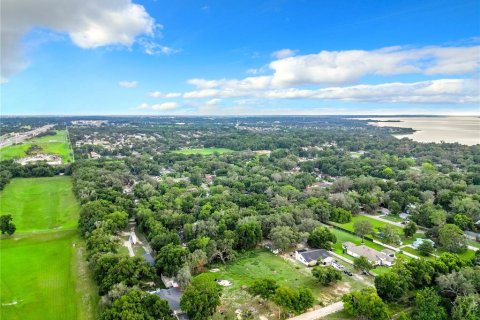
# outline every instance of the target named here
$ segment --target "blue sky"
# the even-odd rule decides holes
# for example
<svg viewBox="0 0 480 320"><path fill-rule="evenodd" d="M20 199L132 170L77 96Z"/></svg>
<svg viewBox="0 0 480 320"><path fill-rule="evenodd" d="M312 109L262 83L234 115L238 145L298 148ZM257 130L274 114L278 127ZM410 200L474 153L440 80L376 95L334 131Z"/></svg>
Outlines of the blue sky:
<svg viewBox="0 0 480 320"><path fill-rule="evenodd" d="M2 67L1 104L2 114L266 114L479 114L480 1L219 1L169 1L101 0L65 1L61 4L53 0L7 0L2 3Z"/></svg>

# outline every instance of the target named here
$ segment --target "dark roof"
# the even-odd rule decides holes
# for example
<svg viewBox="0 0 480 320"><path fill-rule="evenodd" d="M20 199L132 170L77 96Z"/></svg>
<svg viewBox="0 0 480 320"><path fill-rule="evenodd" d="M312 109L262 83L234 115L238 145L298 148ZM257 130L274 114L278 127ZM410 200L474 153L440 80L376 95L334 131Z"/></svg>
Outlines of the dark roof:
<svg viewBox="0 0 480 320"><path fill-rule="evenodd" d="M320 257L323 259L324 259L330 256L326 250L322 249L315 249L313 250L299 250L298 252L305 260L308 263L315 261L317 261Z"/></svg>
<svg viewBox="0 0 480 320"><path fill-rule="evenodd" d="M143 256L146 262L149 264L153 266L155 265L155 261L153 257L148 253L144 253Z"/></svg>
<svg viewBox="0 0 480 320"><path fill-rule="evenodd" d="M171 310L176 311L181 310L180 305L180 299L182 295L181 289L173 287L172 288L166 289L161 289L156 291L155 294L157 295L162 299L167 301Z"/></svg>

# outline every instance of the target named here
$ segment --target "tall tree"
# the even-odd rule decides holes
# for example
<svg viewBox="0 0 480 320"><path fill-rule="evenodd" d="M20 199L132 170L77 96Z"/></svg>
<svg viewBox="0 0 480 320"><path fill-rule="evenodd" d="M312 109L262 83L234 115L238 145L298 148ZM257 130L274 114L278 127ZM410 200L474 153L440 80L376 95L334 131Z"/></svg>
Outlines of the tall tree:
<svg viewBox="0 0 480 320"><path fill-rule="evenodd" d="M3 234L7 233L5 234L12 235L16 231L16 227L14 223L13 222L12 223L13 219L11 215L1 215L0 218L0 229L2 233Z"/></svg>
<svg viewBox="0 0 480 320"><path fill-rule="evenodd" d="M222 289L219 285L209 278L207 274L202 274L193 278L191 282L184 291L180 301L180 305L183 311L185 311L192 320L203 320L207 319L214 314L216 309L220 304L220 298L222 293Z"/></svg>
<svg viewBox="0 0 480 320"><path fill-rule="evenodd" d="M415 303L411 316L412 320L443 320L447 319L446 311L440 304L441 298L433 288L426 288L421 290L416 294Z"/></svg>
<svg viewBox="0 0 480 320"><path fill-rule="evenodd" d="M367 220L359 220L354 223L354 232L362 238L362 244L364 241L364 237L369 234L372 234L373 232L373 228L372 223Z"/></svg>

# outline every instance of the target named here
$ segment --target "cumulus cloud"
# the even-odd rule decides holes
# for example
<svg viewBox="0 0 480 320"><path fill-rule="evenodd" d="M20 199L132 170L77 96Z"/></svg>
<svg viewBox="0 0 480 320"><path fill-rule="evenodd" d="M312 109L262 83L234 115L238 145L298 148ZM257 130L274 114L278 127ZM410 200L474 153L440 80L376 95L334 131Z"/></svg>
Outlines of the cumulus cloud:
<svg viewBox="0 0 480 320"><path fill-rule="evenodd" d="M472 73L479 70L480 64L480 46L407 48L399 46L368 51L364 50L322 51L317 54L304 55L275 60L268 65L273 71L272 86L285 87L294 85L309 84L327 85L353 83L368 75L384 76L404 74L446 75Z"/></svg>
<svg viewBox="0 0 480 320"><path fill-rule="evenodd" d="M146 103L143 103L136 107L136 109L144 110L148 109L153 110L173 110L178 108L179 107L178 103L174 102L165 102L163 103L150 105Z"/></svg>
<svg viewBox="0 0 480 320"><path fill-rule="evenodd" d="M25 60L21 40L28 32L36 28L45 28L63 34L67 34L75 45L85 49L111 45L131 46L138 35L154 36L155 22L142 5L135 4L130 0L93 0L71 1L43 0L2 0L1 21L1 74L2 82L6 82L9 77L25 68L28 64Z"/></svg>
<svg viewBox="0 0 480 320"><path fill-rule="evenodd" d="M364 102L417 103L471 103L480 102L480 97L479 90L480 84L478 79L439 79L409 83L396 82L373 85L359 85L339 87L331 87L315 89L284 88L278 89L251 89L234 90L231 88L209 89L203 89L184 93L183 97L188 99L197 98L209 98L213 100L221 98L237 98L241 97L254 98L279 99L306 99L329 100L354 101Z"/></svg>
<svg viewBox="0 0 480 320"><path fill-rule="evenodd" d="M148 93L148 96L156 98L176 98L181 96L183 94L175 92L167 93L163 93L159 91L155 91L153 92Z"/></svg>
<svg viewBox="0 0 480 320"><path fill-rule="evenodd" d="M138 86L138 82L136 81L121 81L119 82L119 86L120 86L124 88L134 88Z"/></svg>
<svg viewBox="0 0 480 320"><path fill-rule="evenodd" d="M180 52L180 51L181 50L170 47L159 44L152 40L146 39L142 39L138 42L143 48L144 52L149 55L169 55Z"/></svg>
<svg viewBox="0 0 480 320"><path fill-rule="evenodd" d="M432 47L415 48L398 46L371 50L322 51L316 54L293 56L272 61L269 65L272 75L251 76L241 79L205 79L199 78L189 79L187 83L196 87L194 90L183 93L182 97L186 99L251 98L274 99L307 99L401 103L474 103L480 100L480 85L477 76L480 66L480 46ZM410 83L392 82L377 84L351 84L358 82L365 76L373 76L377 77L401 75L402 74L414 74L434 78L429 80ZM438 78L443 75L462 75L461 79ZM304 89L307 84L310 89ZM316 84L317 88L310 88Z"/></svg>
<svg viewBox="0 0 480 320"><path fill-rule="evenodd" d="M286 48L287 49L282 49L274 52L272 53L272 57L279 59L281 59L294 56L297 52L297 50L293 50Z"/></svg>

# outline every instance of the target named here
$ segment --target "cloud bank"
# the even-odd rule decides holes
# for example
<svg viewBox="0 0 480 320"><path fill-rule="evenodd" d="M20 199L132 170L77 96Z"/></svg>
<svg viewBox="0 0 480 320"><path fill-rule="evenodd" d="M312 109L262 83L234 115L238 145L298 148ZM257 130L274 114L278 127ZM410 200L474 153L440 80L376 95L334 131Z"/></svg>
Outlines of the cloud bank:
<svg viewBox="0 0 480 320"><path fill-rule="evenodd" d="M190 79L186 82L196 88L183 94L173 93L170 97L181 97L185 99L252 98L269 99L299 99L340 101L431 104L436 103L455 104L480 102L480 84L478 74L480 66L480 46L466 46L446 47L432 46L417 48L396 46L371 50L322 51L316 54L300 55L294 56L294 50L283 49L272 54L276 59L269 64L270 75L252 76L241 79L206 79L198 78ZM413 75L432 79L412 82L382 82L382 78L400 75ZM363 79L367 76L380 82L375 84L362 84ZM169 97L169 93L164 93L158 97Z"/></svg>
<svg viewBox="0 0 480 320"><path fill-rule="evenodd" d="M133 3L129 0L93 0L71 1L45 0L2 0L1 21L1 82L7 82L8 78L26 68L28 64L25 60L21 40L28 32L36 28L43 28L52 30L56 32L68 35L74 45L86 49L112 45L131 46L139 35L154 36L155 21L146 11L144 7Z"/></svg>

